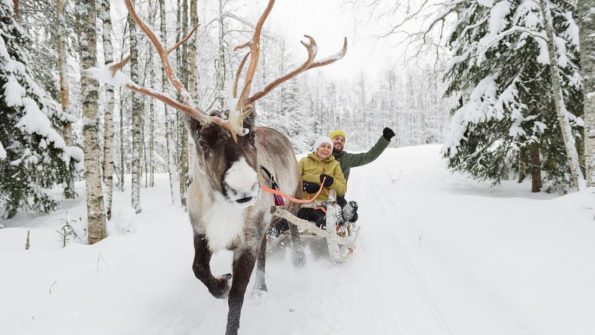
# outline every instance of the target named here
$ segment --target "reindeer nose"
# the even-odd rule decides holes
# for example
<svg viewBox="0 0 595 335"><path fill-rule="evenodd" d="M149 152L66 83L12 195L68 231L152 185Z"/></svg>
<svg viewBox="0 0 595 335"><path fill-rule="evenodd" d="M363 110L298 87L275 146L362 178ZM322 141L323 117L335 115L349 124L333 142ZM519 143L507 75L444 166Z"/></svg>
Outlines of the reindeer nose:
<svg viewBox="0 0 595 335"><path fill-rule="evenodd" d="M240 204L246 203L252 200L254 198L252 197L243 197L245 198L236 199L235 201Z"/></svg>

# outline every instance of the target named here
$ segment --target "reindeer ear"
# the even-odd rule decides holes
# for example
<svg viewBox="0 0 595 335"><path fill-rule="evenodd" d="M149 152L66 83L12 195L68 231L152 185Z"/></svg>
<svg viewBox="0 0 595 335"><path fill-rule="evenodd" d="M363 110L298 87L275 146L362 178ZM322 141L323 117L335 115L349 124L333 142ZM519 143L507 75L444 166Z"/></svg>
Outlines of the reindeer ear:
<svg viewBox="0 0 595 335"><path fill-rule="evenodd" d="M186 120L190 131L193 136L199 133L203 126L201 122L191 117L187 116L186 115Z"/></svg>
<svg viewBox="0 0 595 335"><path fill-rule="evenodd" d="M191 136L195 143L196 144L200 146L200 141L201 137L200 133L203 128L203 124L199 121L191 117L186 117L187 126Z"/></svg>

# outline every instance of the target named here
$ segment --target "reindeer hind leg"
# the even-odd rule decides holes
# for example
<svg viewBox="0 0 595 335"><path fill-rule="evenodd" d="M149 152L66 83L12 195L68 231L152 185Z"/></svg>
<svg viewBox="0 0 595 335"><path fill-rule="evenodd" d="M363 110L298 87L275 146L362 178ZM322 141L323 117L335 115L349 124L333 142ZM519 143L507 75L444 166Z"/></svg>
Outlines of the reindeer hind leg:
<svg viewBox="0 0 595 335"><path fill-rule="evenodd" d="M291 241L292 239L292 259L293 265L297 267L301 267L305 265L305 261L304 244L300 237L298 229L296 225L289 223ZM288 210L295 215L298 212L300 205L295 203L291 203Z"/></svg>
<svg viewBox="0 0 595 335"><path fill-rule="evenodd" d="M266 284L265 271L266 263L267 241L266 237L263 237L256 262L255 284L254 285L252 294L255 296L261 296L263 293L269 291Z"/></svg>

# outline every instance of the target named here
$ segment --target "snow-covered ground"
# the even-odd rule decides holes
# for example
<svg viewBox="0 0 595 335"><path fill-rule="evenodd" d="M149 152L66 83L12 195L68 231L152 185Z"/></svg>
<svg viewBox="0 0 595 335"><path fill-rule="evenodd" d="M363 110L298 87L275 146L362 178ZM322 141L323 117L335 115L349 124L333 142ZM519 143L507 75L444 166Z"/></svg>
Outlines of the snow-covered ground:
<svg viewBox="0 0 595 335"><path fill-rule="evenodd" d="M352 170L348 198L359 201L361 230L356 251L347 264L336 266L309 253L306 267L294 268L289 254L272 254L267 265L268 294L260 297L248 297L244 305L240 330L242 334L284 334L325 335L369 334L568 335L595 334L595 197L592 191L561 196L528 193L529 185L510 182L496 189L450 173L439 157L439 146L388 149L374 164ZM159 176L156 188L141 190L143 213L135 216L129 207L129 194L116 192L111 237L93 246L73 242L63 249L58 231L67 216L74 222L85 213L81 200L65 202L59 211L47 216L20 215L14 220L0 222L5 226L0 231L0 334L102 334L224 334L228 303L213 298L192 273L192 232L186 215L180 207L171 204L166 176ZM216 273L230 272L230 253L217 253L212 262ZM28 231L30 248L24 250Z"/></svg>

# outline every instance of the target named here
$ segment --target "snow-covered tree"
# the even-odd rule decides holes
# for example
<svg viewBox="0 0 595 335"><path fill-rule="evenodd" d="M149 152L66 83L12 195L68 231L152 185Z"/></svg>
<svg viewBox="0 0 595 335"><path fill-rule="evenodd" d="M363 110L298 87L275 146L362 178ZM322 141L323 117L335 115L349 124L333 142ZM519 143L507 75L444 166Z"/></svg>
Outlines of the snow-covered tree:
<svg viewBox="0 0 595 335"><path fill-rule="evenodd" d="M545 174L545 181L549 190L562 190L573 185L566 150L556 109L552 87L551 65L559 72L564 108L572 130L572 139L580 140L582 128L582 102L576 17L576 9L570 2L554 0L549 2L549 13L553 19L553 31L557 51L556 64L551 64L547 45L546 22L540 10L539 1L531 0L475 1L458 2L452 7L458 15L456 26L449 40L449 46L454 54L445 76L448 85L447 94L457 101L449 134L445 147L445 154L452 169L469 172L475 178L497 182L509 178L511 172L518 171L519 160L528 161L522 153L537 149L540 157L538 165Z"/></svg>
<svg viewBox="0 0 595 335"><path fill-rule="evenodd" d="M0 4L0 155L0 201L3 205L5 218L13 217L19 209L31 209L43 212L47 212L55 208L57 203L48 192L49 188L72 178L70 165L82 161L82 152L79 148L67 147L59 132L64 126L73 121L35 80L31 72L30 64L31 60L23 46L32 43L27 34L15 21L13 9L11 1L3 0Z"/></svg>

